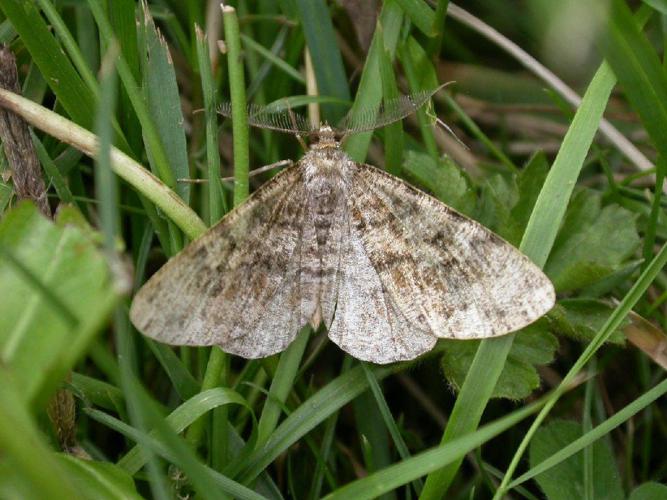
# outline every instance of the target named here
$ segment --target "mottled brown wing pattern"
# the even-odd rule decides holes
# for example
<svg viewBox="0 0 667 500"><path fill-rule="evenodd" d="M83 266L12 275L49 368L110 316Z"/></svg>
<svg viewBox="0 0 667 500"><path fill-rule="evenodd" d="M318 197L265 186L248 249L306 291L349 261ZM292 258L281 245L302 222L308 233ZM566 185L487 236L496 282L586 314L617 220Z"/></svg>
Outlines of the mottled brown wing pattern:
<svg viewBox="0 0 667 500"><path fill-rule="evenodd" d="M386 294L391 298L410 324L422 331L428 331L439 337L464 339L493 337L519 329L536 320L553 306L555 298L552 283L529 259L494 233L399 179L369 165L359 165L354 172L350 200L350 219L361 238L366 255L379 276Z"/></svg>
<svg viewBox="0 0 667 500"><path fill-rule="evenodd" d="M336 309L332 324L329 330L329 338L345 351L359 359L376 363L386 363L411 359L433 348L437 338L429 332L418 329L400 312L392 295L387 293L378 273L371 262L363 243L363 235L348 216L346 223L340 262Z"/></svg>
<svg viewBox="0 0 667 500"><path fill-rule="evenodd" d="M131 320L143 333L164 343L182 345L220 345L225 351L249 358L263 357L283 350L292 341L303 321L313 311L303 311L302 297L309 293L303 289L300 277L300 253L304 247L303 233L306 197L303 192L302 171L297 165L279 174L260 188L245 202L225 217L214 227L165 264L136 295L131 308Z"/></svg>

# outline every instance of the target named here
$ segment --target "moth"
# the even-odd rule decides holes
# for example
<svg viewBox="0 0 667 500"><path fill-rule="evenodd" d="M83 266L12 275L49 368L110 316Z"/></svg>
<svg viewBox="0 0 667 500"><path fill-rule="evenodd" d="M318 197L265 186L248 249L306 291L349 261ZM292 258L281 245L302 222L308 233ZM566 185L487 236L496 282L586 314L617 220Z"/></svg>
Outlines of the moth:
<svg viewBox="0 0 667 500"><path fill-rule="evenodd" d="M313 139L307 153L296 163L272 178L207 232L166 263L136 294L130 312L131 321L142 333L161 342L176 345L217 345L227 352L247 358L260 358L283 351L306 324L316 328L323 324L334 344L358 359L381 364L412 359L432 349L439 338L476 339L500 336L527 326L552 308L556 296L551 282L527 257L488 229L400 179L372 166L352 161L340 146L340 138L348 133L370 130L402 118L422 105L434 92L427 92L390 101L381 108L346 119L338 130L325 124L313 130L304 118L289 112L249 107L249 124L309 136Z"/></svg>

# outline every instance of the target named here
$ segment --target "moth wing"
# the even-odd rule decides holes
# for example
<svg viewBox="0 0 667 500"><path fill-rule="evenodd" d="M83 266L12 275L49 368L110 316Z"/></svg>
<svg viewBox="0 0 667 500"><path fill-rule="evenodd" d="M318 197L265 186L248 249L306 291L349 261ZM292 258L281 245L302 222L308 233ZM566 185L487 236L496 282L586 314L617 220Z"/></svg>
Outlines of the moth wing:
<svg viewBox="0 0 667 500"><path fill-rule="evenodd" d="M363 244L363 233L351 224L351 220L348 215L345 221L340 252L340 263L337 274L336 307L328 335L339 347L356 358L377 363L386 363L411 359L432 349L438 339L433 334L415 327L400 311L393 297L387 293L379 274L371 262Z"/></svg>
<svg viewBox="0 0 667 500"><path fill-rule="evenodd" d="M501 238L481 225L399 179L371 166L359 164L353 175L350 220L362 236L363 246L369 260L377 272L386 291L409 322L421 330L429 331L439 337L463 339L495 337L517 330L533 322L553 307L555 295L552 283L527 257Z"/></svg>
<svg viewBox="0 0 667 500"><path fill-rule="evenodd" d="M130 312L132 321L142 333L164 343L182 345L218 345L227 352L250 358L264 357L282 350L293 340L308 313L302 309L299 258L306 198L303 192L302 171L298 165L280 173L260 188L244 203L225 216L220 222L166 263L139 291L135 297Z"/></svg>

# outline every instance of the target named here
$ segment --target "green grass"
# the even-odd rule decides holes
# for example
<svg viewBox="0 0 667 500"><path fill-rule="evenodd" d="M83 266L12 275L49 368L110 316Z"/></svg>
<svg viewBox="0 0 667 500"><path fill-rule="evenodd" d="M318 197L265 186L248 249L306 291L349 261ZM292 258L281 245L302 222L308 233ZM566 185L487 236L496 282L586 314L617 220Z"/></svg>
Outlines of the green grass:
<svg viewBox="0 0 667 500"><path fill-rule="evenodd" d="M374 19L325 1L240 2L218 20L223 34L204 32L215 24L201 2L153 2L147 10L131 0L116 1L112 12L99 0L72 2L0 0L0 37L16 55L27 101L0 93L0 99L33 124L35 146L53 206L63 203L55 222L44 220L29 204L17 202L4 154L0 159L0 208L0 345L0 496L27 498L172 498L175 494L211 498L539 498L560 499L580 490L588 498L655 498L666 491L667 463L659 443L666 440L664 354L650 347L651 332L645 331L644 346L622 340L630 311L665 328L667 224L662 194L667 154L667 80L662 2L645 2L635 14L624 0L588 2L585 15L558 3L531 2L518 14L490 1L472 12L567 77L584 98L575 110L526 73L502 49L446 15L448 1L386 0ZM380 105L382 99L433 88L450 79L457 80L434 97L434 110L422 109L399 124L348 138L344 147L354 159L378 165L451 203L512 242L549 274L561 299L552 312L528 329L498 339L466 343L442 342L421 360L379 367L347 357L320 332L305 327L284 353L262 360L242 360L215 348L169 347L140 336L127 319L131 296L147 277L274 174L251 177L250 169L302 154L291 135L247 129L246 101L265 104L288 98L291 106L319 104L323 118L334 124L352 105L352 113ZM605 110L609 121L655 162L655 177L639 175L630 158L597 135ZM556 31L581 19L598 19L589 58L576 65L549 51L549 35L586 55L585 39ZM450 124L469 151L432 125L431 112ZM224 38L226 52L210 54L207 37ZM217 115L215 106L230 99L232 121ZM306 82L316 80L321 99L307 96ZM369 32L365 50L355 28ZM185 184L177 178L207 179L207 183ZM309 49L313 66L305 65L304 48Z"/></svg>

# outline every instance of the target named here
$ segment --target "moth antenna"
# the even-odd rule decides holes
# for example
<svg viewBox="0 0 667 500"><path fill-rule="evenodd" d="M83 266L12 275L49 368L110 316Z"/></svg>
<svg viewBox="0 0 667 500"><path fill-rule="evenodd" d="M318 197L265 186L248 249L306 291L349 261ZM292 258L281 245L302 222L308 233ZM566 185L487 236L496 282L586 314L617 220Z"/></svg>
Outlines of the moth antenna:
<svg viewBox="0 0 667 500"><path fill-rule="evenodd" d="M458 137L451 128L450 126L449 126L443 121L438 117L434 115L432 115L435 120L435 123L440 126L444 129L463 147L468 151L470 151L470 148L461 140Z"/></svg>
<svg viewBox="0 0 667 500"><path fill-rule="evenodd" d="M287 166L288 167L293 165L293 160L281 160L270 164L266 165L250 171L248 176L252 177L265 172L273 169ZM179 182L193 184L203 184L208 183L208 179L198 179L180 178L176 180ZM221 177L221 181L229 182L234 181L234 176L230 177Z"/></svg>
<svg viewBox="0 0 667 500"><path fill-rule="evenodd" d="M288 115L291 121L294 128L294 134L296 138L302 147L305 152L309 149L307 145L301 136L299 132L298 127L296 116L288 101L287 105L287 109Z"/></svg>
<svg viewBox="0 0 667 500"><path fill-rule="evenodd" d="M426 90L407 95L402 95L396 98L388 100L376 106L367 106L356 109L353 108L343 119L337 129L343 135L347 135L351 133L355 133L371 131L401 120L414 112L422 106L436 93L446 86L455 82L448 82L430 90Z"/></svg>

